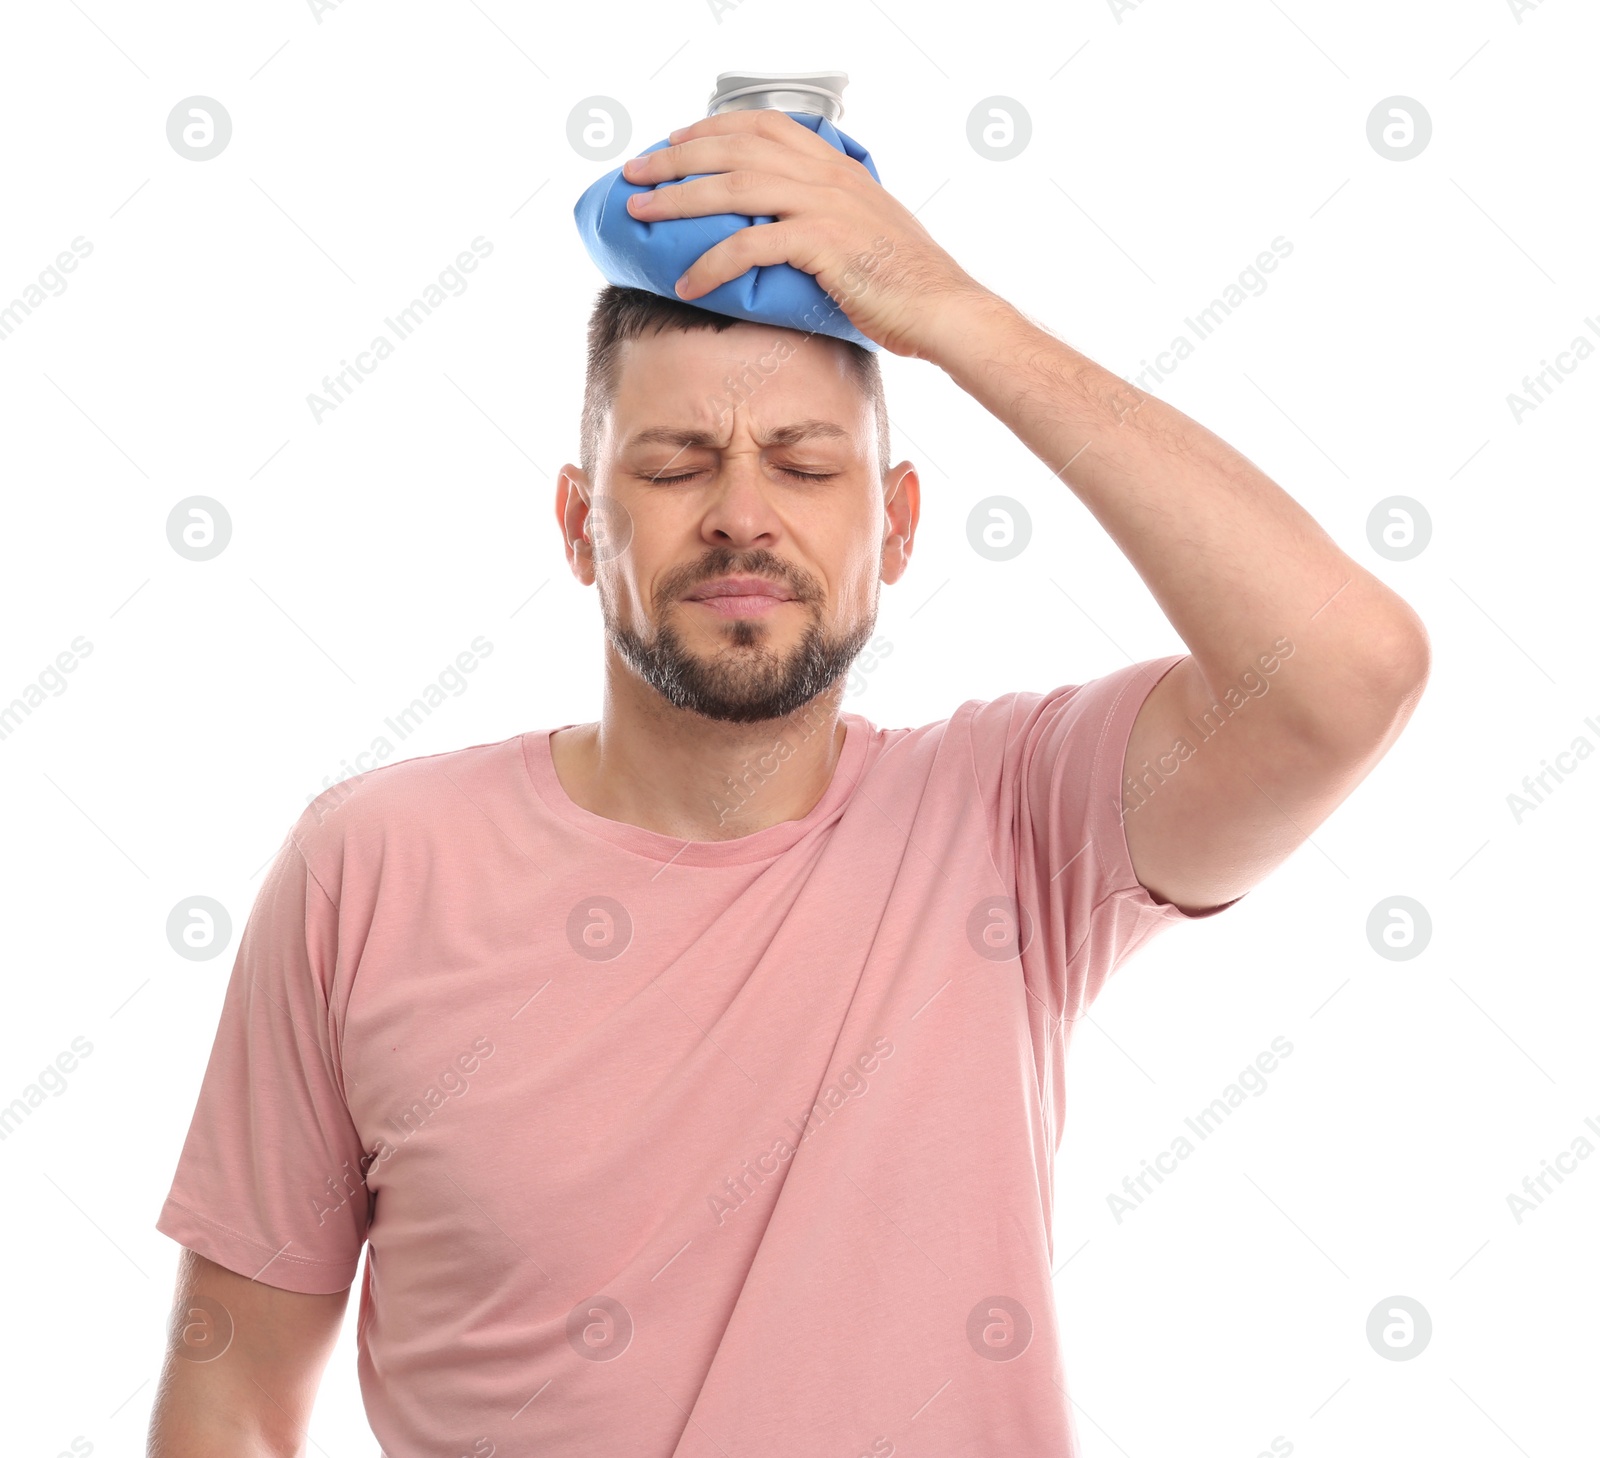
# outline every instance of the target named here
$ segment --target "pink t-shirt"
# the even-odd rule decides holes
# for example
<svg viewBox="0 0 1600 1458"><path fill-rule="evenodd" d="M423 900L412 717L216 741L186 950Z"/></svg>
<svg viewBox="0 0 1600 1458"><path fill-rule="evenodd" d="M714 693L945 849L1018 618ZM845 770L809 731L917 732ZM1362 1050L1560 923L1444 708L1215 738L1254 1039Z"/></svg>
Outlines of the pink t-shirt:
<svg viewBox="0 0 1600 1458"><path fill-rule="evenodd" d="M1135 879L1118 810L1123 753L1139 706L1172 657L1138 663L1082 685L964 703L947 721L886 731L853 712L832 783L808 815L725 842L687 842L592 814L568 799L553 769L548 730L388 765L326 790L296 822L266 877L244 930L191 1127L157 1229L230 1269L287 1290L328 1294L351 1286L367 1244L356 1339L366 1413L387 1458L488 1458L488 1454L657 1458L1075 1455L1052 1289L1052 1168L1063 1122L1063 1060L1071 1031L1117 963L1185 912L1154 901ZM804 731L794 729L729 797L759 795Z"/></svg>

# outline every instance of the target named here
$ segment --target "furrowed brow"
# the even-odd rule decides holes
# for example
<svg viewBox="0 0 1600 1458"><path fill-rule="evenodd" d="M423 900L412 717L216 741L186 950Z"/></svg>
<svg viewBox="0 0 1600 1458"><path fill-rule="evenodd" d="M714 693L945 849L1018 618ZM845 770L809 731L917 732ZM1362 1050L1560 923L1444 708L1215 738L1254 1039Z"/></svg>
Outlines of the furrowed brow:
<svg viewBox="0 0 1600 1458"><path fill-rule="evenodd" d="M697 447L723 449L723 445L713 433L703 430L665 426L654 426L637 431L629 440L629 447L653 444L673 445L680 448ZM810 438L850 439L850 433L834 422L817 419L810 419L777 428L757 440L762 447L793 445Z"/></svg>

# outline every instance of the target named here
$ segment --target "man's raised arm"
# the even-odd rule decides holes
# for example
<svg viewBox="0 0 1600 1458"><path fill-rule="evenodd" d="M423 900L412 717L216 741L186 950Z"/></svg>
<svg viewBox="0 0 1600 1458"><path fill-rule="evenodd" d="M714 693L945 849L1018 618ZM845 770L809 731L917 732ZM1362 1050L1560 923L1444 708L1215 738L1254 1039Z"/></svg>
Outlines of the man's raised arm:
<svg viewBox="0 0 1600 1458"><path fill-rule="evenodd" d="M1136 875L1155 897L1192 910L1218 905L1246 892L1304 841L1374 766L1408 720L1427 679L1430 646L1423 625L1406 602L1342 551L1303 508L1239 452L1178 410L1131 387L990 293L979 291L943 305L937 330L918 349L1001 420L1080 498L1136 568L1190 652L1150 692L1134 726L1124 765L1124 825Z"/></svg>

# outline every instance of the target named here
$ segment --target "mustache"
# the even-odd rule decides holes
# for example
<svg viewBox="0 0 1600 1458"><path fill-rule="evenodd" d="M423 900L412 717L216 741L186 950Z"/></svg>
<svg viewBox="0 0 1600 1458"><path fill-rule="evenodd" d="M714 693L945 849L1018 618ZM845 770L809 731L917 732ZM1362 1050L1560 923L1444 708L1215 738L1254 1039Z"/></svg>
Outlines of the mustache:
<svg viewBox="0 0 1600 1458"><path fill-rule="evenodd" d="M661 601L675 601L703 584L726 577L757 577L779 584L802 603L809 603L818 595L808 575L800 574L780 560L769 556L742 561L719 555L693 569L672 575L663 582L660 592Z"/></svg>

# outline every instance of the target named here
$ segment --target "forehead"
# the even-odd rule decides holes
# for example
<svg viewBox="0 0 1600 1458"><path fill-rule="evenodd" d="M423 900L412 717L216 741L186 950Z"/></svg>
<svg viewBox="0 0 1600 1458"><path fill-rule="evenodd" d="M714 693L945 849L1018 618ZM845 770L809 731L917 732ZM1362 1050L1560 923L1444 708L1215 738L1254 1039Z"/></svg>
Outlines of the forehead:
<svg viewBox="0 0 1600 1458"><path fill-rule="evenodd" d="M726 440L730 413L740 412L758 434L778 435L786 428L808 423L816 440L827 442L829 424L858 444L864 441L865 396L855 381L843 344L831 338L742 322L728 329L663 330L623 342L619 350L609 429L619 449L638 442L643 431L698 430Z"/></svg>

